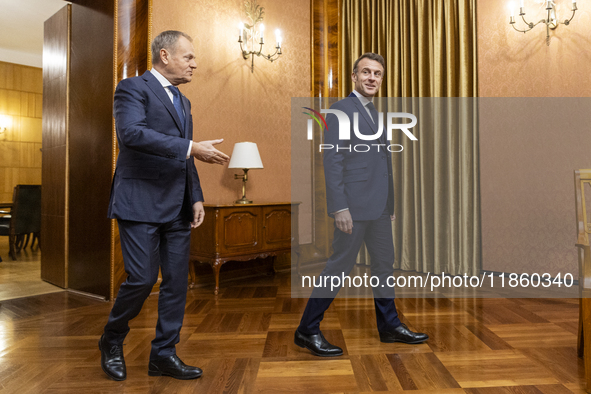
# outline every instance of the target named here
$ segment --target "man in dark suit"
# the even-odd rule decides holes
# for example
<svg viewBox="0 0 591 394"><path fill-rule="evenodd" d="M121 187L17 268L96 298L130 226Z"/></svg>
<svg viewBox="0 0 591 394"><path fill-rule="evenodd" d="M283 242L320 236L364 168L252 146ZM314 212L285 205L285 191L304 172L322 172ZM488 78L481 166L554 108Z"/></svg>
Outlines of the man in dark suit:
<svg viewBox="0 0 591 394"><path fill-rule="evenodd" d="M387 279L393 272L394 254L391 221L395 220L391 154L386 148L389 144L384 131L377 141L362 140L353 132L354 114L358 112L358 128L360 133L368 136L378 134L378 113L372 101L383 80L385 65L383 57L374 53L366 53L355 62L352 77L355 89L349 97L334 104L331 108L342 111L349 117L352 130L350 140L339 140L339 123L336 115L328 114L326 118L325 145L334 147L324 150L324 165L328 211L336 219L333 246L334 250L320 276L327 277L348 275L354 265L361 246L364 241L371 258L371 274L379 279L379 284L373 288L377 325L381 342L400 342L412 344L421 343L428 339L427 334L411 332L399 319L394 301L394 290L387 285ZM324 315L340 288L315 287L311 295L294 338L295 345L308 349L316 356L338 356L343 354L342 349L329 343L320 332L319 325ZM366 148L355 149L357 143L372 147L365 153Z"/></svg>
<svg viewBox="0 0 591 394"><path fill-rule="evenodd" d="M113 380L126 380L126 370L122 347L124 339L129 330L129 321L137 316L157 280L160 268L162 275L158 304L158 319L155 338L152 342L148 373L152 376L171 376L178 379L193 379L201 376L201 369L184 364L176 354L175 346L178 342L184 315L187 287L190 238L190 231L201 224L204 218L203 195L193 157L208 163L224 164L229 157L213 147L223 140L193 142L193 126L190 101L180 93L177 85L190 82L197 66L191 38L187 34L177 31L165 31L156 37L151 46L153 68L141 76L124 79L118 84L114 98L114 113L119 149L117 165L113 180L108 216L117 219L125 268L128 277L121 286L99 343L102 370Z"/></svg>

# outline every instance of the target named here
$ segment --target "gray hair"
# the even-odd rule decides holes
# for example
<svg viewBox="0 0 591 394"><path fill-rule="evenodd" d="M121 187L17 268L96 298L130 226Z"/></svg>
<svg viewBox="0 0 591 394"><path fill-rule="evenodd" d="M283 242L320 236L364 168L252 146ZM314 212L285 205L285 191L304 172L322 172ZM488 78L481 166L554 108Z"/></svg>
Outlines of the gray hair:
<svg viewBox="0 0 591 394"><path fill-rule="evenodd" d="M374 53L370 52L366 52L368 53L365 53L356 60L353 67L353 71L356 75L357 74L358 68L358 64L361 60L365 58L379 62L384 70L383 75L385 75L386 68L384 59L381 55Z"/></svg>
<svg viewBox="0 0 591 394"><path fill-rule="evenodd" d="M152 59L152 64L158 64L160 61L160 50L165 49L170 52L174 54L178 40L182 36L191 42L193 41L191 37L187 34L183 32L174 30L168 30L162 32L153 40L151 45Z"/></svg>

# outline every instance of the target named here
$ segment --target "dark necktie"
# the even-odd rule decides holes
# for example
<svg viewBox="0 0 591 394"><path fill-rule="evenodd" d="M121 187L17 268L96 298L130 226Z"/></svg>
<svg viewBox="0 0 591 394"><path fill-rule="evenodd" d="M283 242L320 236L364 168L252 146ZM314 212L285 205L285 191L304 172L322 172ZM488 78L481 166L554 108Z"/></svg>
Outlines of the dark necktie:
<svg viewBox="0 0 591 394"><path fill-rule="evenodd" d="M373 121L376 126L376 130L378 126L379 128L379 122L378 113L376 108L372 102L369 102L366 106L367 109L369 109L371 116ZM379 139L380 143L385 143L386 141L385 133L383 130L383 132Z"/></svg>
<svg viewBox="0 0 591 394"><path fill-rule="evenodd" d="M372 102L369 102L366 106L369 110L373 121L376 126L379 124L378 113L376 108Z"/></svg>
<svg viewBox="0 0 591 394"><path fill-rule="evenodd" d="M167 87L169 88L169 89L173 95L173 104L179 116L183 130L185 126L185 118L182 107L181 99L181 95L179 89L175 86L171 85Z"/></svg>

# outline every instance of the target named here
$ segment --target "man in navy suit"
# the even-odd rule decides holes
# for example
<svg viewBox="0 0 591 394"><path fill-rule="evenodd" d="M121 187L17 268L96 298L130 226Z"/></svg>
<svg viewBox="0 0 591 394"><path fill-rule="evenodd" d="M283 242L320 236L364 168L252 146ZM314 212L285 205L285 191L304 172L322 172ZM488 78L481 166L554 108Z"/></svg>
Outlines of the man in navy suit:
<svg viewBox="0 0 591 394"><path fill-rule="evenodd" d="M328 213L336 219L333 246L334 250L320 276L325 277L348 275L354 265L361 246L364 241L371 258L371 274L379 279L377 286L372 286L378 330L381 342L400 342L412 344L421 343L428 339L427 334L411 332L399 319L394 301L394 290L387 285L387 279L393 272L394 254L391 221L395 220L391 153L386 148L389 144L384 131L377 141L362 140L350 129L351 140L339 140L339 123L336 115L328 114L326 118L325 145L334 147L324 150L323 160L325 175ZM360 133L367 136L376 135L378 130L378 113L372 101L380 87L384 76L385 64L383 57L374 53L365 53L355 62L351 76L355 89L349 97L334 104L331 108L344 112L349 118L352 129L354 124L354 114L358 113L358 128ZM327 357L343 355L342 349L329 343L321 333L319 326L324 314L341 287L333 288L328 287L315 287L311 295L294 338L295 344L311 351L314 355ZM371 150L364 152L354 150L356 144L371 145Z"/></svg>
<svg viewBox="0 0 591 394"><path fill-rule="evenodd" d="M151 46L153 68L141 76L124 79L118 84L114 98L114 113L118 143L120 149L112 185L108 217L117 219L125 268L128 277L121 286L99 343L102 370L113 380L126 380L126 370L122 347L124 339L130 329L128 323L137 316L158 278L159 268L162 273L158 303L158 319L155 338L152 342L148 372L150 376L171 376L178 379L193 379L201 376L201 369L184 364L176 354L175 346L178 342L184 315L187 287L190 238L190 231L201 224L204 218L203 195L193 157L208 163L224 164L229 158L213 146L223 140L193 142L193 126L190 101L180 93L177 85L190 82L197 65L191 37L179 31L165 31L156 37Z"/></svg>

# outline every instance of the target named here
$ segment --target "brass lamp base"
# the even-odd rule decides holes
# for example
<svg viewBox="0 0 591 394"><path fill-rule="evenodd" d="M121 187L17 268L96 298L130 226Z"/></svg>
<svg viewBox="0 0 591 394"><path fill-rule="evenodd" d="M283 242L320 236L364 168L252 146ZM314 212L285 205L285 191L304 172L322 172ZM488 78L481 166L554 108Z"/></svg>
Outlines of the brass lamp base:
<svg viewBox="0 0 591 394"><path fill-rule="evenodd" d="M245 194L246 192L246 183L248 179L248 169L243 169L244 173L244 174L240 175L236 174L234 175L235 179L242 179L242 198L234 202L236 204L251 204L254 202L248 199L247 199Z"/></svg>
<svg viewBox="0 0 591 394"><path fill-rule="evenodd" d="M235 204L251 204L254 202L251 200L249 200L244 197L238 200L234 201Z"/></svg>

